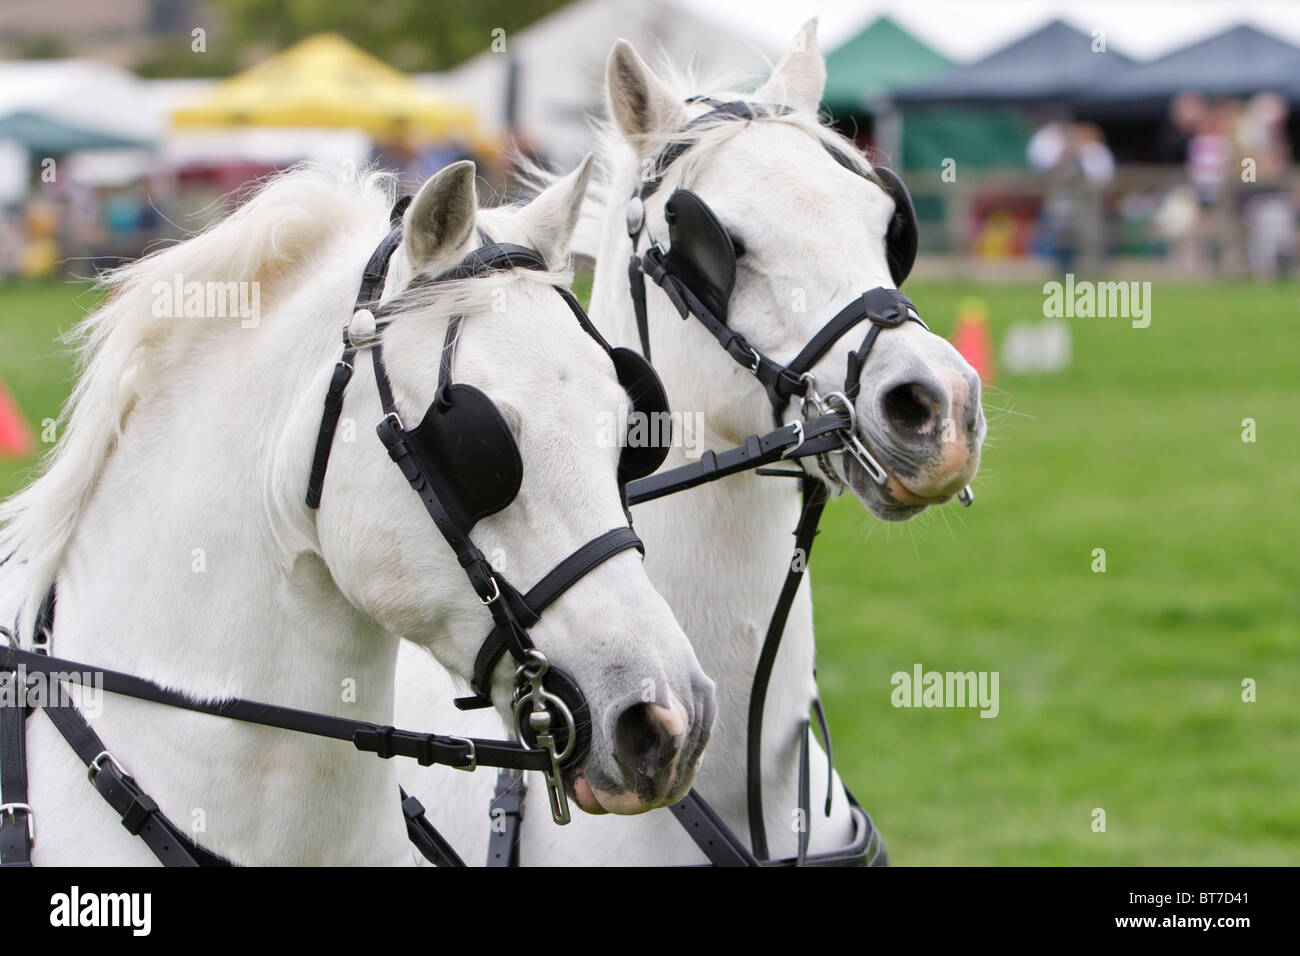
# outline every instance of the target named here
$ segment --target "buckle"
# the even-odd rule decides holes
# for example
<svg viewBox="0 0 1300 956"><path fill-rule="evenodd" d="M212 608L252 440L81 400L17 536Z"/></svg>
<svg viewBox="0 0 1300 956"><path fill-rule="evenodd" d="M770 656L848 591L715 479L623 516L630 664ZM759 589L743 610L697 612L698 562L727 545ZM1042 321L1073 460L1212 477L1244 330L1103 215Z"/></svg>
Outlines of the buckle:
<svg viewBox="0 0 1300 956"><path fill-rule="evenodd" d="M464 744L469 749L469 764L465 766L451 765L453 769L471 773L477 769L477 759L476 746L473 740L469 738L449 735L447 739Z"/></svg>
<svg viewBox="0 0 1300 956"><path fill-rule="evenodd" d="M0 805L0 821L7 813L10 825L16 824L16 811L25 812L29 843L34 846L36 842L34 826L34 812L29 804L25 803L9 802Z"/></svg>
<svg viewBox="0 0 1300 956"><path fill-rule="evenodd" d="M485 598L479 596L480 602L485 606L489 606L497 601L501 595L499 584L495 576L490 576L489 579L492 582L493 592L489 597Z"/></svg>
<svg viewBox="0 0 1300 956"><path fill-rule="evenodd" d="M752 374L757 375L761 367L762 357L758 351L738 332L732 331L723 347L734 360L741 364Z"/></svg>
<svg viewBox="0 0 1300 956"><path fill-rule="evenodd" d="M782 453L782 457L786 458L790 457L804 445L806 438L804 430L804 423L800 420L795 420L789 424L793 427L798 440L796 444Z"/></svg>
<svg viewBox="0 0 1300 956"><path fill-rule="evenodd" d="M103 763L106 761L112 764L122 778L127 779L132 779L115 757L108 750L103 750L93 758L88 767L87 777L93 782L96 776L103 768Z"/></svg>

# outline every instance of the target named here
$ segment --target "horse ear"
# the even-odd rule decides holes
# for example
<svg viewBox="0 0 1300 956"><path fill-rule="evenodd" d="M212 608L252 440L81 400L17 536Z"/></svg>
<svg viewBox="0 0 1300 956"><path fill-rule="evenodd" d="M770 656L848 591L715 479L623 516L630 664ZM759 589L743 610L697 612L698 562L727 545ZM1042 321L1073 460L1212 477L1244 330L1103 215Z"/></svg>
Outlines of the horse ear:
<svg viewBox="0 0 1300 956"><path fill-rule="evenodd" d="M658 131L678 127L684 119L685 113L683 106L654 73L626 40L618 39L611 52L606 67L607 94L610 112L625 137L635 145L641 139Z"/></svg>
<svg viewBox="0 0 1300 956"><path fill-rule="evenodd" d="M464 245L473 233L477 213L476 168L473 162L467 160L450 164L431 177L421 188L406 213L403 242L412 265L418 269Z"/></svg>
<svg viewBox="0 0 1300 956"><path fill-rule="evenodd" d="M551 268L560 268L567 257L571 239L579 218L592 170L593 154L588 153L574 171L549 186L520 211L519 217L532 245L543 257Z"/></svg>
<svg viewBox="0 0 1300 956"><path fill-rule="evenodd" d="M772 75L754 95L757 100L787 105L799 111L817 112L824 92L827 76L825 61L816 39L818 20L814 17L804 25L794 39L793 45L777 66Z"/></svg>

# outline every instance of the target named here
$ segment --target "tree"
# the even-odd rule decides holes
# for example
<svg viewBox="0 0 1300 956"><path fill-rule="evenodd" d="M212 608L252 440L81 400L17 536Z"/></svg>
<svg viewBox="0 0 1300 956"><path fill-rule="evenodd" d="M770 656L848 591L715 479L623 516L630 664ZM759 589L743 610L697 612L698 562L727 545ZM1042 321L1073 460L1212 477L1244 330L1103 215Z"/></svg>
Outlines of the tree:
<svg viewBox="0 0 1300 956"><path fill-rule="evenodd" d="M489 48L494 29L504 29L507 35L562 7L567 0L369 0L363 3L346 0L211 0L211 6L222 22L222 41L236 49L283 48L316 32L333 31L403 71L422 72L445 70Z"/></svg>

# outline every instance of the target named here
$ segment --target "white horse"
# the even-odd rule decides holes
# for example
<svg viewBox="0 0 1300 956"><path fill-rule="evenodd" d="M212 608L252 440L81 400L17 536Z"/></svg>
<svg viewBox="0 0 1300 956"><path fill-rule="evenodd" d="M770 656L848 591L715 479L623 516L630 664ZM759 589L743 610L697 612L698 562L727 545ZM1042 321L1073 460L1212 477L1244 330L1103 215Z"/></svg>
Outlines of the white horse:
<svg viewBox="0 0 1300 956"><path fill-rule="evenodd" d="M66 431L39 479L0 507L0 619L29 644L39 603L53 580L58 585L52 654L136 675L199 699L238 697L390 724L400 634L464 678L493 621L411 488L372 431L383 415L370 362L356 362L318 511L303 504L322 405L368 256L388 231L392 189L386 177L351 178L311 167L280 176L221 225L117 272L107 305L84 322L83 371L69 404ZM383 332L388 372L402 417L417 422L432 400L449 316L463 314L454 374L491 395L511 425L525 469L515 503L476 525L474 541L512 581L531 582L585 541L627 523L615 475L619 450L597 440L596 421L627 401L610 361L550 285L566 281L567 248L589 176L591 158L525 207L478 211L473 163L452 164L428 181L408 209L382 298L389 302L418 277L442 273L479 245L479 232L539 251L551 271L512 270L424 287ZM397 765L341 743L105 693L92 725L114 757L173 822L204 848L239 864L408 864L413 856L399 808ZM583 688L592 711L592 751L567 785L586 779L584 806L611 799L628 811L664 805L689 789L696 755L684 752L656 788L628 767L639 760L612 735L644 712L641 683L652 679L676 698L659 716L700 744L712 715L712 685L635 552L610 558L560 598L530 634L539 649ZM39 710L28 719L28 761L38 864L153 864L155 859L87 781L87 769ZM261 313L225 318L171 300L173 285L223 288L254 282ZM494 703L508 714L512 671L507 659L494 674ZM446 770L451 783L474 776Z"/></svg>
<svg viewBox="0 0 1300 956"><path fill-rule="evenodd" d="M725 122L683 134L683 126L712 107L684 100L700 90L685 81L674 91L622 40L612 50L606 74L611 122L601 130L604 206L591 315L613 341L636 348L638 336L628 284L627 204L656 156L669 143L687 138L693 145L667 170L662 187L646 202L646 233L667 246L664 203L678 185L703 195L742 249L728 320L753 346L787 363L842 305L867 289L893 286L883 238L895 207L852 144L821 125L816 115L827 74L812 22L806 25L771 77L755 93L715 93L714 100L788 105L790 112L752 121ZM746 737L751 684L769 615L791 563L792 533L799 515L798 482L747 473L636 507L633 518L650 547L646 567L689 634L707 672L718 682L718 712L707 756L695 786L738 836L747 834ZM890 473L882 488L851 461L822 476L838 488L846 485L883 520L905 520L958 492L976 473L985 429L978 376L948 342L910 321L881 333L861 374L861 391L855 405L858 433ZM727 448L773 428L772 409L762 387L694 320L683 321L662 292L648 284L652 355L676 411L704 413L704 448ZM789 617L767 695L762 754L765 828L773 858L795 854L798 758L803 724L816 693L812 610L806 575ZM706 858L668 811L624 821L587 817L565 830L549 825L542 796L530 790L524 815L521 863L686 865ZM452 795L433 774L407 766L402 782L436 810L430 819L473 863L483 859L488 833L486 780ZM834 777L831 815L821 813L828 785L826 755L815 743L811 750L810 853L839 849L850 842L853 825L841 781ZM448 716L426 687L441 678L412 667L399 675L398 711L406 721L435 722ZM838 342L812 369L818 381L834 389L844 379L847 353L861 341L862 329ZM857 174L831 160L825 142L862 167ZM687 461L681 448L673 448L665 468ZM799 415L793 401L784 420Z"/></svg>

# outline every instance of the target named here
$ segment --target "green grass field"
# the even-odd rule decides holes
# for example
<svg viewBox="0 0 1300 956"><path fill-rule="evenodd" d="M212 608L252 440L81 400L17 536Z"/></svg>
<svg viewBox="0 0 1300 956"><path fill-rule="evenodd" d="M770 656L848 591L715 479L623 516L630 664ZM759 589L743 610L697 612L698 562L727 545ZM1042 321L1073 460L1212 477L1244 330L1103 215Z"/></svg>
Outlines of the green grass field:
<svg viewBox="0 0 1300 956"><path fill-rule="evenodd" d="M992 429L971 510L951 505L905 526L882 526L851 500L832 505L812 559L820 673L842 771L879 824L897 864L1300 864L1300 474L1299 469L1300 286L1155 286L1151 327L1139 330L1118 319L1073 319L1074 363L1065 374L1004 379L986 394ZM70 364L52 339L95 300L82 286L0 286L0 373L35 425L55 414L69 386ZM937 671L998 671L1001 713L985 720L974 710L894 709L890 676L918 664ZM984 298L995 334L1012 321L1041 315L1043 295L1038 285L983 287L915 282L907 289L937 332L948 333L963 296ZM0 461L0 495L14 490L33 462ZM1241 441L1244 418L1257 421L1257 442ZM1244 678L1257 681L1257 702L1242 702ZM1091 571L1095 548L1106 549L1106 573ZM1092 831L1094 807L1106 812L1106 832Z"/></svg>

